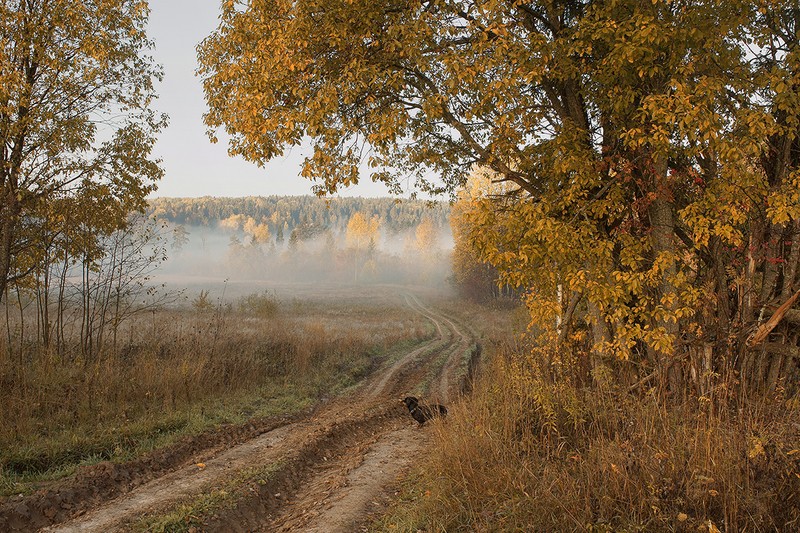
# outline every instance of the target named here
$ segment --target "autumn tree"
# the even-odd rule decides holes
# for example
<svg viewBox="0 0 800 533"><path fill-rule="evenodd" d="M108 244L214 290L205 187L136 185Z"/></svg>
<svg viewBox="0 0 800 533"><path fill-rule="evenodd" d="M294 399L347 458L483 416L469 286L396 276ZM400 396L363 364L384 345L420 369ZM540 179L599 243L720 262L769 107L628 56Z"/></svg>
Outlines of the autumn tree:
<svg viewBox="0 0 800 533"><path fill-rule="evenodd" d="M420 222L415 231L415 238L416 246L421 252L433 255L439 250L439 238L438 231L430 217L425 216Z"/></svg>
<svg viewBox="0 0 800 533"><path fill-rule="evenodd" d="M243 215L237 213L219 221L219 226L230 231L237 232L241 230L247 218Z"/></svg>
<svg viewBox="0 0 800 533"><path fill-rule="evenodd" d="M359 270L369 263L373 258L379 236L380 222L377 217L373 217L369 220L357 211L350 219L347 225L345 237L347 245L350 247L353 253L354 271L354 281L358 281Z"/></svg>
<svg viewBox="0 0 800 533"><path fill-rule="evenodd" d="M452 204L450 223L454 242L451 257L452 283L461 295L474 301L485 302L503 295L512 295L513 291L508 290L508 286L502 283L497 269L484 258L476 246L476 241L470 234L480 226L480 199L490 195L503 193L502 185L492 184L492 174L477 168L471 175L466 184L459 193L457 200Z"/></svg>
<svg viewBox="0 0 800 533"><path fill-rule="evenodd" d="M245 221L243 229L245 233L250 236L251 242L254 245L267 243L270 238L269 224L256 222L251 216Z"/></svg>
<svg viewBox="0 0 800 533"><path fill-rule="evenodd" d="M333 192L358 180L361 162L372 167L372 177L397 190L401 179L413 173L421 190L455 193L475 164L491 171L506 191L473 199L470 238L483 259L498 268L504 283L527 289L527 299L542 345L587 351L598 376L605 365L619 366L618 379L632 389L651 384L678 398L689 386L703 392L702 375L737 375L750 387L774 387L780 377L792 378L800 331L788 312L798 291L800 151L798 147L798 8L790 0L726 1L515 2L495 0L408 2L353 0L223 2L220 26L198 49L209 111L205 117L211 136L224 127L232 152L261 164L310 137L315 151L305 162L304 175L316 179L319 192ZM569 333L590 324L587 346L565 346L566 342L587 337Z"/></svg>
<svg viewBox="0 0 800 533"><path fill-rule="evenodd" d="M114 220L117 228L124 225L127 213L145 208L145 198L163 172L150 154L157 133L166 120L152 112L153 82L162 75L147 52L152 46L145 33L149 8L146 1L116 0L8 0L0 5L0 240L0 299L4 295L8 283L26 277L36 266L35 256L48 204L90 187L98 192L93 209L103 212L108 221Z"/></svg>
<svg viewBox="0 0 800 533"><path fill-rule="evenodd" d="M432 219L424 215L407 242L405 253L405 259L415 274L416 280L428 283L433 279L435 272L440 264L442 252L439 245L439 232Z"/></svg>

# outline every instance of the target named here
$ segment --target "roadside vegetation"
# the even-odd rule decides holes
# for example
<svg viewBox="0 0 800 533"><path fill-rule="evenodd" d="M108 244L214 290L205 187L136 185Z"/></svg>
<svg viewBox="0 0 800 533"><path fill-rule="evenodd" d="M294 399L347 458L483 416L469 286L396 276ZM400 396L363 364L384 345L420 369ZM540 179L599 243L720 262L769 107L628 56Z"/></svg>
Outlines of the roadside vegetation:
<svg viewBox="0 0 800 533"><path fill-rule="evenodd" d="M543 359L524 355L511 343L498 345L485 361L473 393L451 407L446 423L436 425L434 439L407 482L400 487L400 497L395 507L372 527L374 531L434 532L483 531L794 531L798 520L800 485L800 430L796 423L800 407L795 399L783 389L735 409L718 398L730 393L721 386L712 397L695 397L679 406L666 407L652 391L633 395L616 386L599 389L587 386L580 375L546 372Z"/></svg>
<svg viewBox="0 0 800 533"><path fill-rule="evenodd" d="M44 350L30 339L0 339L0 382L3 386L0 409L5 414L0 422L0 490L4 495L29 491L31 481L67 475L77 465L106 460L127 460L188 435L197 434L223 424L243 424L253 419L291 414L314 405L319 400L341 392L365 376L378 361L433 334L428 323L405 307L402 300L373 302L343 297L336 300L279 300L270 293L253 294L230 303L209 300L206 291L182 307L152 311L128 323L117 351L101 352L88 361L77 348L60 356Z"/></svg>

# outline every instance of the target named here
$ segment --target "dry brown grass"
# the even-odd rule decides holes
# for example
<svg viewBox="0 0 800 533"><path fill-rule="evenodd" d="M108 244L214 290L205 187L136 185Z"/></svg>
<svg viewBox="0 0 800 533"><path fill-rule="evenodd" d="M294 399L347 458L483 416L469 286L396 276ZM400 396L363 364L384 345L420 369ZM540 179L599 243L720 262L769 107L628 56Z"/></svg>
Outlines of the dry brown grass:
<svg viewBox="0 0 800 533"><path fill-rule="evenodd" d="M612 391L588 390L542 378L535 360L510 352L493 357L472 397L453 407L446 424L437 425L435 443L405 494L406 501L376 527L381 530L408 531L728 531L798 531L800 523L800 403L780 393L730 410L696 399L683 406L667 408L652 396L635 397Z"/></svg>
<svg viewBox="0 0 800 533"><path fill-rule="evenodd" d="M126 340L115 353L109 351L89 362L75 353L60 357L36 348L34 344L16 339L12 346L0 346L0 486L0 493L25 490L21 482L44 473L57 476L78 463L109 459L124 459L181 434L197 432L219 423L243 421L252 416L264 416L302 409L323 396L339 392L365 375L395 345L416 342L432 333L423 319L401 304L401 300L370 304L360 301L292 301L269 307L261 296L203 312L187 308L150 314L131 324L122 337Z"/></svg>

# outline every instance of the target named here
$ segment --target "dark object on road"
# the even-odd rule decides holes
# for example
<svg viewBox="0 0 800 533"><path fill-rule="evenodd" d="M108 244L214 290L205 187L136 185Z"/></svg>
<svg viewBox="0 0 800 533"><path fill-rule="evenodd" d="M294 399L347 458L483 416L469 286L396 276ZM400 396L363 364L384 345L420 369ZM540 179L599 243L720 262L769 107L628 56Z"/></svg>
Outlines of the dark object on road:
<svg viewBox="0 0 800 533"><path fill-rule="evenodd" d="M447 410L445 406L437 404L425 405L420 405L419 401L416 397L410 396L404 398L402 401L408 409L412 417L421 425L433 418L446 416Z"/></svg>

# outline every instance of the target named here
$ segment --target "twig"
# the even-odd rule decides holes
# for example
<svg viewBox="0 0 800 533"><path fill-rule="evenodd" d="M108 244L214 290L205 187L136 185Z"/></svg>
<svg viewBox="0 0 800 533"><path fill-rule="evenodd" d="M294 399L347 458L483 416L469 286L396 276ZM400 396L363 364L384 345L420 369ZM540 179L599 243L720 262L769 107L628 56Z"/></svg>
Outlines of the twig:
<svg viewBox="0 0 800 533"><path fill-rule="evenodd" d="M659 373L659 369L657 369L646 376L638 382L628 388L628 392L632 392L650 381Z"/></svg>

